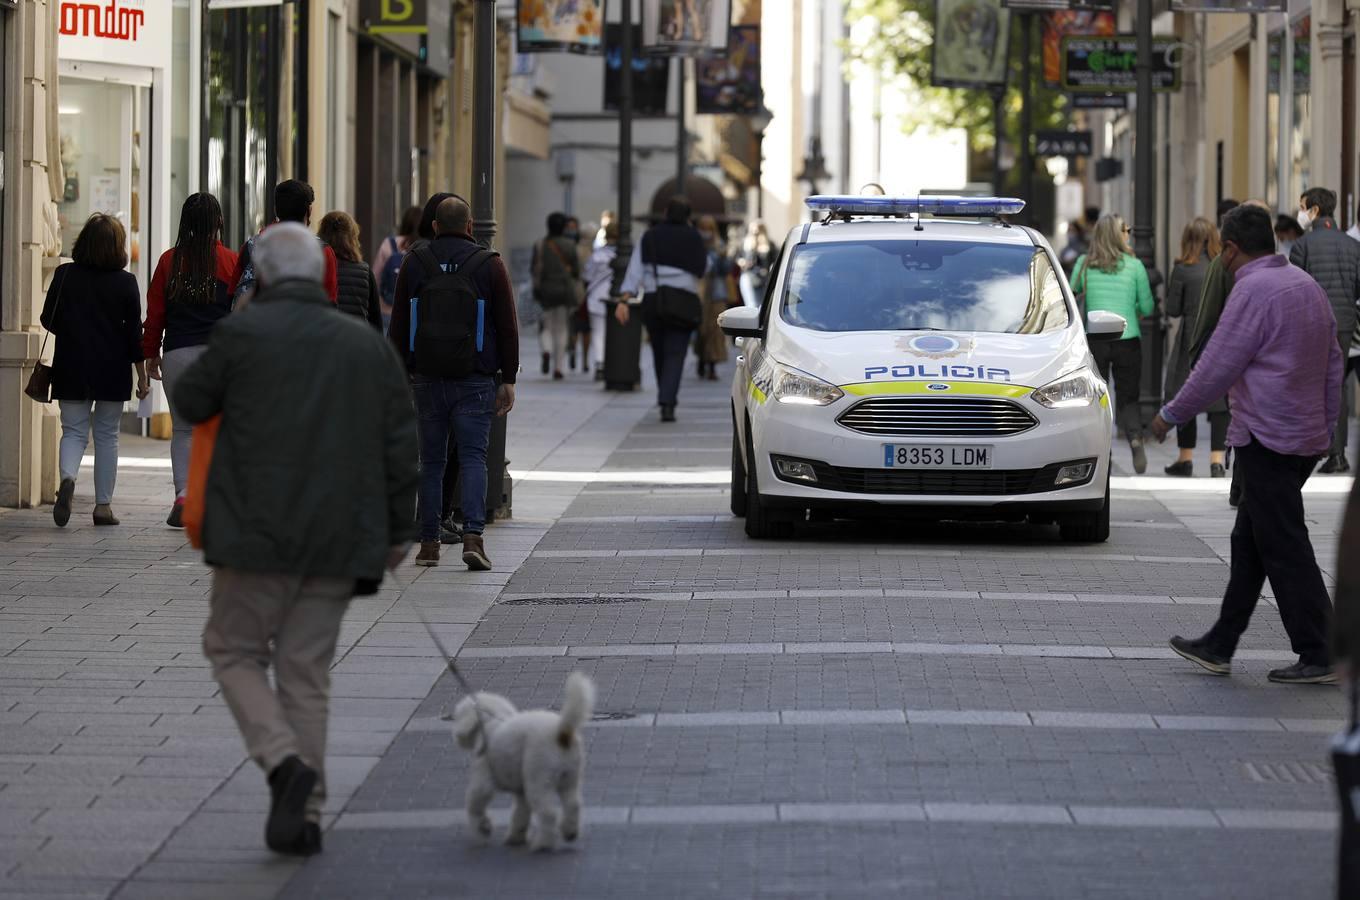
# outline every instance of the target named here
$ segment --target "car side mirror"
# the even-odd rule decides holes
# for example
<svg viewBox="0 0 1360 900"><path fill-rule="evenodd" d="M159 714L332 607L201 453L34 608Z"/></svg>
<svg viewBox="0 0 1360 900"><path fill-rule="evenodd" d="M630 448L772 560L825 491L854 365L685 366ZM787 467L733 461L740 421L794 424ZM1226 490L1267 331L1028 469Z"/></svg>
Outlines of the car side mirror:
<svg viewBox="0 0 1360 900"><path fill-rule="evenodd" d="M1096 310L1087 313L1087 326L1086 331L1088 341L1112 341L1121 339L1127 327L1127 322L1125 318L1117 314L1101 310Z"/></svg>
<svg viewBox="0 0 1360 900"><path fill-rule="evenodd" d="M761 313L759 309L742 306L729 309L719 314L718 323L723 333L730 337L739 338L760 338L763 332L760 321Z"/></svg>

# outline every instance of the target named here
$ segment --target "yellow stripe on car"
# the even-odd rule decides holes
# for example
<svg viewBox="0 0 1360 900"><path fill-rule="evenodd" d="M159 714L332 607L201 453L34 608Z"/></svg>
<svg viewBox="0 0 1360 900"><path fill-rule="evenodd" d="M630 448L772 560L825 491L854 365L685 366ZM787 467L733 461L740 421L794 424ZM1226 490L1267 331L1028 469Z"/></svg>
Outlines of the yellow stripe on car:
<svg viewBox="0 0 1360 900"><path fill-rule="evenodd" d="M858 396L907 395L925 395L946 396L963 394L975 396L993 396L1015 398L1027 396L1035 389L1027 386L981 382L939 381L887 381L883 382L868 382L840 385L847 394ZM948 390L931 389L929 385L948 385Z"/></svg>

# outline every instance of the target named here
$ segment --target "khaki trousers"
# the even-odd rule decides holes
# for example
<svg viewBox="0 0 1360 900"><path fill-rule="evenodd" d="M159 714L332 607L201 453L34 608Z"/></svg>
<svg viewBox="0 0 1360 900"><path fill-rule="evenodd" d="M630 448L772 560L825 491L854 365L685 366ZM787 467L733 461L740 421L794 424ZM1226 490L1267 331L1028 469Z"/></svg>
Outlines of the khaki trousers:
<svg viewBox="0 0 1360 900"><path fill-rule="evenodd" d="M308 804L308 818L318 822L325 799L324 766L327 734L330 675L341 623L354 591L352 579L256 573L220 567L214 571L209 617L203 636L204 651L251 756L267 774L290 755L296 755L319 772L318 784ZM272 663L276 686L272 688L267 674Z"/></svg>

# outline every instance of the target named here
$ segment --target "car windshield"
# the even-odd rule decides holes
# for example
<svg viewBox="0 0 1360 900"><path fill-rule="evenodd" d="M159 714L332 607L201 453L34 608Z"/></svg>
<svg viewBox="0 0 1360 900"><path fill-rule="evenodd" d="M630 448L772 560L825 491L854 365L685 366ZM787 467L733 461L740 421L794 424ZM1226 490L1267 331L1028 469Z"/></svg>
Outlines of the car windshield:
<svg viewBox="0 0 1360 900"><path fill-rule="evenodd" d="M1046 254L1039 247L938 240L887 240L803 245L793 255L782 308L783 319L792 325L824 332L899 330L934 330L1034 334L1056 331L1068 326L1069 314L1059 279Z"/></svg>

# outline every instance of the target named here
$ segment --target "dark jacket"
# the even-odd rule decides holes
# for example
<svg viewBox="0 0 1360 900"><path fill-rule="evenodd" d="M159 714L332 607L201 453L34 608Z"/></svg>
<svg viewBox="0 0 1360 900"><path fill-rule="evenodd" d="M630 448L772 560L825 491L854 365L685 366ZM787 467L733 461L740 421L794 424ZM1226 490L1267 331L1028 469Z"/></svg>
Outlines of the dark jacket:
<svg viewBox="0 0 1360 900"><path fill-rule="evenodd" d="M1191 342L1199 308L1203 286L1211 263L1202 255L1194 264L1177 262L1173 268L1168 284L1165 302L1165 311L1167 316L1181 319L1180 326L1167 366L1165 393L1166 398L1173 398L1188 378L1191 370Z"/></svg>
<svg viewBox="0 0 1360 900"><path fill-rule="evenodd" d="M645 232L641 241L641 259L644 264L669 266L686 271L698 278L704 277L708 261L708 250L698 230L691 225L663 222L652 226Z"/></svg>
<svg viewBox="0 0 1360 900"><path fill-rule="evenodd" d="M266 288L246 309L217 324L205 353L182 375L173 392L178 414L195 424L223 414L207 486L203 535L205 562L253 572L340 577L372 583L381 581L389 548L413 540L418 451L415 417L406 380L392 348L368 326L335 310L319 284L293 281Z"/></svg>
<svg viewBox="0 0 1360 900"><path fill-rule="evenodd" d="M337 272L338 284L337 305L342 311L366 320L381 333L382 330L382 312L377 284L371 269L366 262L358 261L339 260Z"/></svg>
<svg viewBox="0 0 1360 900"><path fill-rule="evenodd" d="M132 365L144 359L141 349L141 304L140 291L135 276L124 270L105 270L72 263L59 267L54 274L41 315L41 324L56 338L52 367L52 397L57 400L84 401L128 401L133 393Z"/></svg>
<svg viewBox="0 0 1360 900"><path fill-rule="evenodd" d="M581 298L578 294L578 287L581 283L581 266L576 243L561 235L547 237L535 245L531 262L531 272L535 301L545 309L565 307L575 307Z"/></svg>
<svg viewBox="0 0 1360 900"><path fill-rule="evenodd" d="M213 326L231 312L231 297L228 285L237 262L236 253L218 242L215 252L216 269L211 283L189 286L177 296L170 296L175 250L167 250L158 261L147 296L146 320L143 327L142 350L148 360L178 349L206 344Z"/></svg>
<svg viewBox="0 0 1360 900"><path fill-rule="evenodd" d="M1360 478L1354 483L1344 514L1338 545L1335 596L1334 605L1333 644L1336 661L1357 664L1357 656L1360 652Z"/></svg>
<svg viewBox="0 0 1360 900"><path fill-rule="evenodd" d="M1194 322L1190 329L1188 348L1191 369L1197 363L1214 332L1221 317L1234 284L1233 275L1223 266L1221 254L1211 261L1204 275ZM1226 396L1210 406L1207 411L1213 413L1229 411Z"/></svg>
<svg viewBox="0 0 1360 900"><path fill-rule="evenodd" d="M1331 217L1321 217L1312 226L1308 233L1294 243L1290 255L1290 262L1304 270L1316 280L1327 293L1337 321L1339 339L1344 349L1348 347L1357 322L1356 302L1360 297L1360 244L1346 235Z"/></svg>
<svg viewBox="0 0 1360 900"><path fill-rule="evenodd" d="M519 334L515 300L504 262L497 256L482 264L473 277L474 283L489 301L489 320L482 352L478 354L478 373L485 375L501 374L504 383L515 383L519 367ZM441 266L457 267L483 248L469 237L448 234L425 244L414 243L404 259L398 278L388 335L409 368L411 353L410 344L411 300L417 297L427 277L416 250L427 245Z"/></svg>

